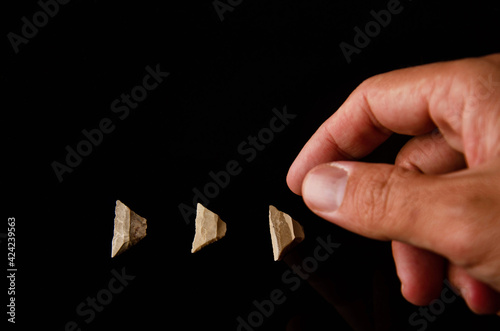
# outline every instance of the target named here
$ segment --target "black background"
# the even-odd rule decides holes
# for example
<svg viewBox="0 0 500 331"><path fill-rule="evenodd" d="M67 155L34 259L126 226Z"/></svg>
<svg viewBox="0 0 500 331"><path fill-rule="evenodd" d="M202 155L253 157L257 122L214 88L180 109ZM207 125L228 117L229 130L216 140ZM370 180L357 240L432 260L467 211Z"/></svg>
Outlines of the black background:
<svg viewBox="0 0 500 331"><path fill-rule="evenodd" d="M490 2L400 1L404 9L348 64L338 45L343 41L353 44L354 28L371 21L370 11L385 9L388 1L274 1L244 0L220 19L211 1L126 2L74 0L60 7L58 13L15 53L7 37L8 32L21 33L23 15L30 20L40 8L36 1L10 2L1 9L2 35L2 68L3 162L4 218L16 217L17 307L17 327L40 326L61 331L70 320L78 323L82 330L116 330L199 329L236 330L238 315L245 319L255 308L252 302L268 299L272 290L279 289L287 297L256 330L330 330L351 330L344 320L314 286L304 280L294 292L280 277L289 269L285 262L274 262L268 227L268 204L272 204L293 216L305 227L306 239L293 255L311 256L317 238L329 235L342 245L318 269L316 278L331 285L338 298L359 323L371 323L374 318L382 330L419 330L408 322L411 314L419 310L402 299L390 252L390 244L371 241L349 233L315 216L286 186L285 178L289 165L316 128L337 109L353 89L366 78L385 71L438 61L499 52L500 6ZM190 253L194 230L194 216L187 225L178 208L181 202L192 206L193 188L203 189L211 180L209 173L222 171L230 160L237 160L243 170L209 202L209 208L220 215L229 227L225 238L195 254ZM132 250L111 260L110 256L115 200L119 199L148 221L148 236ZM81 131L95 129L103 118L111 118L115 127L60 184L51 166L54 161L64 163L67 145L74 147L84 138ZM500 317L473 315L459 299L428 325L427 330L466 328L498 331ZM141 83L148 65L171 74L122 121L111 110L111 102ZM238 145L268 126L274 109L284 109L298 116L248 163L238 149ZM75 307L107 287L115 269L136 277L87 324ZM367 161L392 163L397 151L407 138L395 136L369 156ZM1 256L8 255L4 240Z"/></svg>

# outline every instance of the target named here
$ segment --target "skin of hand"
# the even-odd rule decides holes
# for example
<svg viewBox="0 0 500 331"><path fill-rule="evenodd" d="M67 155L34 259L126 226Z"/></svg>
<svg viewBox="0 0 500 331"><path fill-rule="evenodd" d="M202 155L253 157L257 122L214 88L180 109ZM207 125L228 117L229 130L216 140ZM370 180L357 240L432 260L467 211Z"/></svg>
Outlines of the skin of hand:
<svg viewBox="0 0 500 331"><path fill-rule="evenodd" d="M471 310L480 314L488 314L500 311L500 53L488 56L436 63L398 70L371 77L358 86L336 112L323 123L302 149L290 168L287 177L288 186L293 192L302 196L307 206L319 216L346 229L373 239L392 241L393 254L404 297L413 304L426 305L439 296L445 277L458 289ZM355 161L370 153L393 133L415 136L399 152L394 165L366 163Z"/></svg>

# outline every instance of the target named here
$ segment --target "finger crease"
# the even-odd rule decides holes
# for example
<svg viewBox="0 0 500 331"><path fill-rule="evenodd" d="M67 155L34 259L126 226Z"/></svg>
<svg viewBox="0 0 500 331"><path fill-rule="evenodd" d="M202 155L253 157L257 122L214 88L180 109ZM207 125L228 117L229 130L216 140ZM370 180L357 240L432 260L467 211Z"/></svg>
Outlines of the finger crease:
<svg viewBox="0 0 500 331"><path fill-rule="evenodd" d="M363 103L365 107L361 106L361 108L365 113L369 119L372 127L374 129L379 133L385 136L391 135L393 132L382 125L376 117L371 110L372 108L368 98L367 97L365 93L362 93Z"/></svg>

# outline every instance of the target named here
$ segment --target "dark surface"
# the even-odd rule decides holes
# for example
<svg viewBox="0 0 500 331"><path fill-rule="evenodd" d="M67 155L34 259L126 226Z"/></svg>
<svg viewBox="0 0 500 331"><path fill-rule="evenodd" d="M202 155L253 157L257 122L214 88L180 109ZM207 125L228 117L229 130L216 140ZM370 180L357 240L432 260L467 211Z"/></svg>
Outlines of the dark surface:
<svg viewBox="0 0 500 331"><path fill-rule="evenodd" d="M400 293L389 244L371 241L349 233L316 217L287 187L284 179L291 163L309 137L363 79L375 74L408 66L499 52L500 5L435 1L401 1L402 13L392 16L391 22L347 63L338 44L342 42L353 44L355 26L363 27L373 19L369 11L386 9L388 1L243 1L220 19L211 2L114 2L74 0L60 7L58 13L15 53L7 35L10 31L20 35L23 15L30 19L40 8L36 1L4 4L1 15L3 39L1 68L4 159L4 219L16 217L17 304L17 327L40 326L63 331L66 324L74 320L82 330L237 329L239 317L246 319L257 309L253 302L263 303L274 293L281 293L280 301L262 321L256 319L256 330L308 330L351 330L337 309L344 306L348 318L369 326L374 318L380 330L435 330L452 329L499 330L500 318L472 314L460 299L448 304L432 323L411 325L409 319L419 308L405 302ZM229 185L218 189L207 205L227 223L227 237L193 255L189 252L194 234L194 216L185 220L179 210L180 203L192 206L194 188L202 190L231 160L238 162L241 173L230 177ZM268 228L268 204L287 212L304 226L307 239L284 262L274 262ZM119 199L148 221L148 236L132 250L111 260L110 256L115 200ZM65 163L66 145L75 148L85 138L81 131L96 129L103 118L109 118L115 128L60 182L51 166L54 161ZM111 108L113 101L142 82L149 66L171 74L122 120ZM287 278L289 267L312 255L319 238L330 236L341 246L305 280ZM239 146L268 126L271 119L284 108L296 117L257 154L243 153ZM134 278L93 317L78 305L102 292L122 269ZM377 162L392 162L405 137L393 137L366 160ZM8 251L3 240L1 257Z"/></svg>

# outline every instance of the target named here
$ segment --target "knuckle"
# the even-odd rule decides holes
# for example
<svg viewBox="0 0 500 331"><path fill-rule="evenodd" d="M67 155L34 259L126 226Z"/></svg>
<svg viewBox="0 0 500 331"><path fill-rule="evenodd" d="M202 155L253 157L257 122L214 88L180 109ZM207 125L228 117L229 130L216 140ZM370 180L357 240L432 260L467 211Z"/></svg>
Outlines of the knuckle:
<svg viewBox="0 0 500 331"><path fill-rule="evenodd" d="M424 150L418 146L414 146L411 150L409 149L404 150L398 154L395 161L395 165L406 169L423 173L421 166L429 157L429 150Z"/></svg>
<svg viewBox="0 0 500 331"><path fill-rule="evenodd" d="M420 175L420 173L395 166L379 165L382 167L390 167L390 169L386 168L379 171L368 171L360 176L360 180L356 186L354 194L355 197L352 208L357 211L357 220L359 227L363 227L370 230L370 234L374 238L382 240L388 240L397 239L395 236L401 235L419 216L420 211L408 206L408 203L412 200L419 199L415 193L412 187L405 184L412 182Z"/></svg>
<svg viewBox="0 0 500 331"><path fill-rule="evenodd" d="M392 207L392 200L390 197L390 192L393 185L393 179L395 176L395 170L391 170L389 173L385 172L369 172L361 176L359 184L355 193L358 198L355 202L356 203L355 207L358 212L363 226L371 224L375 224L375 228L384 221L387 221Z"/></svg>
<svg viewBox="0 0 500 331"><path fill-rule="evenodd" d="M477 238L475 239L471 232L463 228L461 229L456 229L455 231L447 233L448 240L444 240L447 244L449 253L447 254L454 264L461 267L466 268L470 268L474 264L476 259L473 254L474 250L474 243Z"/></svg>

